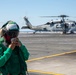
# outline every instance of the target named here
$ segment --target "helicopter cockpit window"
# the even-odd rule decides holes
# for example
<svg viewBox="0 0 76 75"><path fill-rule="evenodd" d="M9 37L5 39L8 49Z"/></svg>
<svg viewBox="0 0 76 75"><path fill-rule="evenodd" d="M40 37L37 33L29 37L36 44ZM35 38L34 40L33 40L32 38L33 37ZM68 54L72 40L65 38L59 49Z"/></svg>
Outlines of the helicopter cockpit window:
<svg viewBox="0 0 76 75"><path fill-rule="evenodd" d="M74 25L76 24L72 24L72 27L76 26Z"/></svg>
<svg viewBox="0 0 76 75"><path fill-rule="evenodd" d="M45 23L48 24L50 24L50 22Z"/></svg>

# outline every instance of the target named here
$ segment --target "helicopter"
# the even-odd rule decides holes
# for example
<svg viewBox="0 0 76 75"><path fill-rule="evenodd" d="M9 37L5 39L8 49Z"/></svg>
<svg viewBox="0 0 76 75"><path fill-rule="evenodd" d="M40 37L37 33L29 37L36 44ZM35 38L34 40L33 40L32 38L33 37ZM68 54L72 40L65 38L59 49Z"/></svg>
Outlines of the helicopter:
<svg viewBox="0 0 76 75"><path fill-rule="evenodd" d="M68 33L72 33L73 34L75 30L76 32L76 22L71 20L66 20L65 18L70 16L64 15L60 15L58 16L41 16L44 17L60 17L62 19L59 21L51 21L41 25L35 26L32 25L26 16L25 15L24 20L26 21L26 25L28 26L22 26L21 30L22 29L30 29L35 31L34 34L38 31L48 31L52 32L56 31L60 31L64 34Z"/></svg>

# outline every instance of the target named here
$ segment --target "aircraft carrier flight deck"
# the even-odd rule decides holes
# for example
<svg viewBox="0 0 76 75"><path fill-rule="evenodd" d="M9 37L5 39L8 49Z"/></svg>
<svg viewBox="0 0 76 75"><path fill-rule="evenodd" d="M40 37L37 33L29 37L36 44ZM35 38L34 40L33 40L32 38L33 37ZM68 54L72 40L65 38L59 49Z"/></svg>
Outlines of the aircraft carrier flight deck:
<svg viewBox="0 0 76 75"><path fill-rule="evenodd" d="M76 34L63 34L63 35L59 33L38 33L34 34L30 33L20 33L19 38L22 42L27 48L30 53L30 57L28 61L27 60L29 74L32 75L76 75Z"/></svg>

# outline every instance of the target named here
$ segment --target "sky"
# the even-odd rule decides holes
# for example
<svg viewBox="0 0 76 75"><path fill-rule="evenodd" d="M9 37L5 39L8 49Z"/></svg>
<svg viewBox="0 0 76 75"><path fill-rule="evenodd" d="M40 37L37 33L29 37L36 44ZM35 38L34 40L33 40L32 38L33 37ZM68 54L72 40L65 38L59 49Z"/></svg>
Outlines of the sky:
<svg viewBox="0 0 76 75"><path fill-rule="evenodd" d="M74 17L69 17L69 19L74 20L76 21L76 18L72 18L75 17L76 17L76 0L0 0L0 27L9 20L12 20L18 23L20 27L20 28L25 25L25 22L23 18L25 16L27 16L31 23L35 26L43 24L51 20L52 19L54 18L42 18L39 16L56 16L64 14L69 16L73 16Z"/></svg>

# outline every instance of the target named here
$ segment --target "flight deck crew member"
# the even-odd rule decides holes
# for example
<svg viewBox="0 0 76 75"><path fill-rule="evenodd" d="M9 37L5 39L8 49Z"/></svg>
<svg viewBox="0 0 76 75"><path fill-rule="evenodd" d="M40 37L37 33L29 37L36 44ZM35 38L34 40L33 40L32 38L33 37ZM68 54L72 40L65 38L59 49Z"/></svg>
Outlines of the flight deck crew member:
<svg viewBox="0 0 76 75"><path fill-rule="evenodd" d="M19 33L19 27L17 23L12 21L9 21L5 24L4 24L0 30L0 32L2 37L0 41L1 41L0 44L0 75L26 75L27 67L27 65L25 61L28 60L29 56L29 53L27 49L21 42L18 37Z"/></svg>

